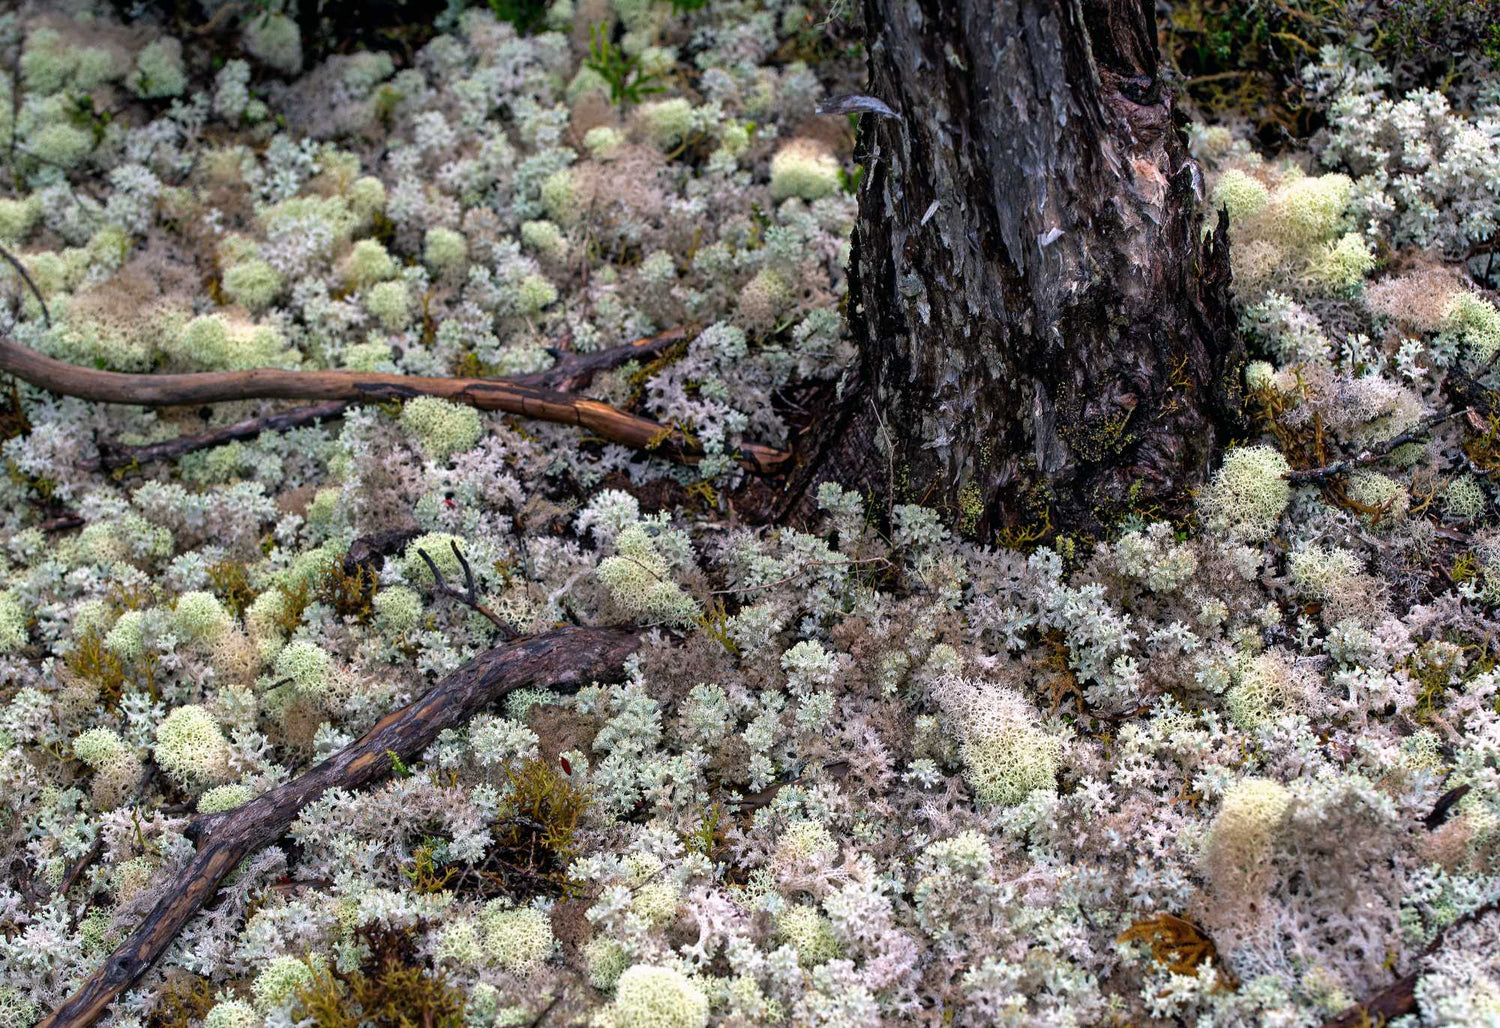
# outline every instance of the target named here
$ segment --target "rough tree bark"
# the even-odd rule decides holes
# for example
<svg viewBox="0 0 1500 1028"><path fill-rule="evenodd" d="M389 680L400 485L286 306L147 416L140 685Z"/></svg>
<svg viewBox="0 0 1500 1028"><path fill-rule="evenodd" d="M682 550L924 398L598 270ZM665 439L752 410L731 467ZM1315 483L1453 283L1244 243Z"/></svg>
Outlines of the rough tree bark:
<svg viewBox="0 0 1500 1028"><path fill-rule="evenodd" d="M1054 524L1087 531L1102 527L1113 513L1162 501L1201 481L1218 438L1240 419L1237 380L1242 353L1230 308L1227 245L1222 232L1202 238L1202 174L1189 156L1160 67L1153 0L865 0L871 94L898 110L900 119L864 115L857 156L864 168L850 277L850 323L862 356L840 415L802 481L832 480L867 488L882 502L921 502L944 509L957 527L982 538L1001 526Z"/></svg>

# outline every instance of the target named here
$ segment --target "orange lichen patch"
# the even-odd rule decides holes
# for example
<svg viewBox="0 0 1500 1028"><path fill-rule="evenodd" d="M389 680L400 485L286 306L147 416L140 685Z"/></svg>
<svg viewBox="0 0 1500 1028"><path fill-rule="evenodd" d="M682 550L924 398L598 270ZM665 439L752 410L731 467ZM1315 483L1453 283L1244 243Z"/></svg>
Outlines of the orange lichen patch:
<svg viewBox="0 0 1500 1028"><path fill-rule="evenodd" d="M1193 976L1204 963L1219 960L1213 943L1197 926L1184 919L1168 913L1160 913L1152 917L1138 921L1116 938L1118 942L1141 942L1149 945L1153 959L1172 973ZM1221 981L1229 988L1237 987L1233 979L1221 976Z"/></svg>

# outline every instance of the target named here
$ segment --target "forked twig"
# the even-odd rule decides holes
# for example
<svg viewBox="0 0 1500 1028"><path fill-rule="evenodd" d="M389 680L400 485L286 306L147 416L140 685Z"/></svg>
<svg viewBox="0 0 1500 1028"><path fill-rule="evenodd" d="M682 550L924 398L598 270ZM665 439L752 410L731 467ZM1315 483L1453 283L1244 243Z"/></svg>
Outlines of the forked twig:
<svg viewBox="0 0 1500 1028"><path fill-rule="evenodd" d="M450 546L464 573L466 586L462 591L448 584L434 561L424 549L419 548L417 552L427 565L434 579L434 593L441 595L446 595L483 615L497 627L507 641L515 639L518 634L496 614L479 601L471 566L459 549L456 541L449 539Z"/></svg>
<svg viewBox="0 0 1500 1028"><path fill-rule="evenodd" d="M337 370L307 371L266 368L237 371L177 373L123 373L83 367L60 361L0 336L0 371L50 392L98 402L148 406L197 405L251 399L330 400L370 404L430 395L483 410L494 410L543 421L575 426L606 440L691 465L703 459L703 449L683 430L571 393L495 379L432 377ZM792 462L791 452L744 442L734 455L741 466L756 473L777 473Z"/></svg>

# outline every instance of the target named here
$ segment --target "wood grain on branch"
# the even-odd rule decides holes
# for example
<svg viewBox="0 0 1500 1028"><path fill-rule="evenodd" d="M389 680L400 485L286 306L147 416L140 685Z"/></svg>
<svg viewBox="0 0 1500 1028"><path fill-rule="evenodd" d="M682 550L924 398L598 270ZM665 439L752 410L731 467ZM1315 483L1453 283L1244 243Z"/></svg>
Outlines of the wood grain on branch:
<svg viewBox="0 0 1500 1028"><path fill-rule="evenodd" d="M60 361L6 339L0 339L0 371L51 392L99 402L151 406L189 405L252 399L286 399L376 403L428 395L486 410L497 410L538 420L577 426L608 440L690 465L702 458L699 448L680 430L599 402L540 386L493 379L424 377L349 371L293 371L267 368L242 371L151 374L124 373L85 368ZM748 443L737 454L739 462L749 470L765 473L782 469L791 459L790 452Z"/></svg>
<svg viewBox="0 0 1500 1028"><path fill-rule="evenodd" d="M482 708L517 689L537 686L572 692L592 682L618 676L625 659L638 643L639 633L631 629L567 627L484 652L436 684L430 691L409 705L385 716L363 737L299 777L230 811L198 816L186 830L198 849L178 880L124 942L39 1028L82 1028L91 1024L164 953L178 933L212 896L221 881L249 855L280 837L302 809L330 788L357 789L383 777L392 770L391 754L411 761L445 729L457 727Z"/></svg>

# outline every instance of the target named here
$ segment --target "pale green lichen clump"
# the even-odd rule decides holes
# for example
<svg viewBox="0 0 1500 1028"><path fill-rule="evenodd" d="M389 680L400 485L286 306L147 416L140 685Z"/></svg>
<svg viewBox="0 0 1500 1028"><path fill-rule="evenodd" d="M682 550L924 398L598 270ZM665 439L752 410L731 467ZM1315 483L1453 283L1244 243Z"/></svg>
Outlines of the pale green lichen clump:
<svg viewBox="0 0 1500 1028"><path fill-rule="evenodd" d="M807 200L815 200L833 193L838 189L838 164L831 154L812 140L794 139L780 149L771 161L771 188L773 197L779 199L794 196Z"/></svg>
<svg viewBox="0 0 1500 1028"><path fill-rule="evenodd" d="M415 437L423 453L433 460L445 460L454 454L469 449L480 439L483 427L479 414L473 408L433 397L419 397L407 402L402 409L401 422Z"/></svg>
<svg viewBox="0 0 1500 1028"><path fill-rule="evenodd" d="M222 780L228 773L229 749L218 722L209 711L200 706L188 705L176 708L158 727L153 755L158 765L170 776L185 788L213 784Z"/></svg>
<svg viewBox="0 0 1500 1028"><path fill-rule="evenodd" d="M1270 446L1251 446L1232 449L1199 500L1207 527L1251 542L1265 539L1273 532L1291 498L1291 488L1286 478L1291 469L1285 457Z"/></svg>
<svg viewBox="0 0 1500 1028"><path fill-rule="evenodd" d="M685 975L673 968L637 964L624 971L616 983L614 1002L602 1016L602 1024L614 1028L703 1028L708 1024L708 999Z"/></svg>
<svg viewBox="0 0 1500 1028"><path fill-rule="evenodd" d="M672 578L672 569L645 525L638 522L624 528L614 540L615 554L601 561L597 570L598 576L618 605L630 615L646 621L680 625L690 622L698 610L697 604Z"/></svg>

